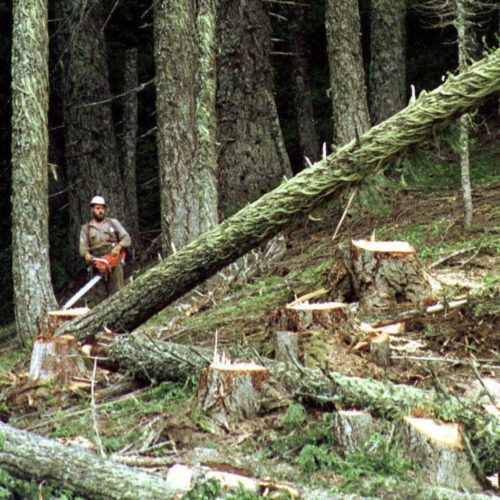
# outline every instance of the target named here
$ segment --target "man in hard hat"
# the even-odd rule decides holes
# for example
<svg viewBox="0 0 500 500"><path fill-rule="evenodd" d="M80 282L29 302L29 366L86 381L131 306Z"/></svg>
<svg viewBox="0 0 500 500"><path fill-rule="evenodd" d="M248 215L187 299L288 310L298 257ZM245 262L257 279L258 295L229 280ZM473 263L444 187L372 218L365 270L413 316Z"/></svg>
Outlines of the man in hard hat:
<svg viewBox="0 0 500 500"><path fill-rule="evenodd" d="M80 234L79 247L79 252L91 269L93 274L97 271L93 268L94 259L107 255L118 256L122 250L128 248L131 244L131 240L130 236L117 219L105 217L107 208L105 200L102 196L94 196L90 202L90 209L92 216L92 220L82 226ZM109 275L99 281L93 290L93 295L96 303L100 302L120 289L124 286L124 276L122 262L113 268Z"/></svg>

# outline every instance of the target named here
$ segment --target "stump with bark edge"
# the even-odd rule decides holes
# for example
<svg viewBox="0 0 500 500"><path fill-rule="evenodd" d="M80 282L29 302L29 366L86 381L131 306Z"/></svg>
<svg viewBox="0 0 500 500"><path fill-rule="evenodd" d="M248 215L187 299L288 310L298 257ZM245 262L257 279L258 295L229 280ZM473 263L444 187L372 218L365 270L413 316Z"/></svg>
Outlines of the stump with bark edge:
<svg viewBox="0 0 500 500"><path fill-rule="evenodd" d="M423 476L432 485L467 491L479 491L481 487L476 480L469 460L463 448L461 424L453 423L437 423L431 419L427 418L405 417L401 423L398 432L400 436L402 447L408 459L422 468Z"/></svg>
<svg viewBox="0 0 500 500"><path fill-rule="evenodd" d="M223 359L201 370L192 414L201 426L214 433L218 433L222 430L230 432L233 423L257 417L262 404L262 386L270 377L269 370L263 366L252 363L232 363Z"/></svg>
<svg viewBox="0 0 500 500"><path fill-rule="evenodd" d="M55 380L60 383L67 383L74 377L85 374L85 365L81 356L78 343L72 335L64 335L57 337L53 337L55 330L63 323L88 312L88 308L76 308L74 309L49 311L40 319L39 324L40 335L34 341L30 364L29 376L32 380L45 381Z"/></svg>
<svg viewBox="0 0 500 500"><path fill-rule="evenodd" d="M352 410L340 410L334 414L334 422L333 426L335 434L335 442L337 447L342 451L351 453L355 453L358 449L366 444L369 438L375 432L374 424L374 420L370 414L364 411Z"/></svg>
<svg viewBox="0 0 500 500"><path fill-rule="evenodd" d="M431 285L416 255L415 248L408 243L400 241L382 241L352 240L349 247L344 253L344 265L348 272L352 299L360 302L357 314L359 319L372 319L380 316L428 305L433 302Z"/></svg>

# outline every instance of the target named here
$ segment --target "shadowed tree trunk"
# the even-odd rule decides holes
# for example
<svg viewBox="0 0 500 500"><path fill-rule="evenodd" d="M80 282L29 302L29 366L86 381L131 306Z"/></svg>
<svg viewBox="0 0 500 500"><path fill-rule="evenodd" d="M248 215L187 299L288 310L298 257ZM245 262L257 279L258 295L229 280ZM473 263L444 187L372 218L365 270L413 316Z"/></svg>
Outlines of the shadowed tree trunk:
<svg viewBox="0 0 500 500"><path fill-rule="evenodd" d="M463 74L453 77L432 92L422 94L413 104L369 131L356 142L352 142L244 208L232 217L147 271L114 295L84 315L61 328L58 333L73 333L81 340L89 340L106 325L116 331L131 331L185 293L241 256L273 236L296 219L297 215L307 213L326 200L336 197L346 189L357 185L368 176L379 172L405 152L409 146L425 141L437 130L446 126L463 113L476 108L490 95L500 90L500 48L486 58L466 70Z"/></svg>
<svg viewBox="0 0 500 500"><path fill-rule="evenodd" d="M261 1L244 2L240 0L220 0L218 13L217 38L219 46L217 70L217 97L220 187L220 209L228 215L274 188L283 180L283 176L291 177L291 170L281 134L273 92L273 76L269 56L271 41L270 37L271 29L269 20Z"/></svg>
<svg viewBox="0 0 500 500"><path fill-rule="evenodd" d="M56 302L51 282L49 254L48 210L48 105L49 99L48 76L48 24L47 4L45 0L16 0L13 4L12 85L12 158L12 264L16 326L20 336L23 341L38 335L37 321L44 312L55 307Z"/></svg>
<svg viewBox="0 0 500 500"><path fill-rule="evenodd" d="M294 102L297 119L299 144L303 168L307 166L306 156L312 163L320 159L320 147L316 132L309 77L309 70L305 52L306 48L305 39L306 28L305 15L305 7L297 5L293 8L290 29L292 41L292 46L294 51L292 76L295 89L294 94Z"/></svg>
<svg viewBox="0 0 500 500"><path fill-rule="evenodd" d="M369 129L370 125L361 43L361 31L358 0L327 0L326 9L326 28L328 59L330 71L330 88L333 113L333 122L334 132L333 143L337 146L341 146L360 136Z"/></svg>
<svg viewBox="0 0 500 500"><path fill-rule="evenodd" d="M161 219L163 252L167 254L179 249L198 236L217 221L217 199L215 185L216 174L215 151L209 150L208 145L214 146L215 112L213 95L215 91L213 46L214 34L214 3L207 1L201 3L198 12L196 2L189 0L164 2L156 0L154 4L155 10L155 43L157 138L161 188ZM197 15L200 21L197 26Z"/></svg>
<svg viewBox="0 0 500 500"><path fill-rule="evenodd" d="M370 30L371 38L369 87L370 91L370 114L373 124L380 123L403 108L406 103L406 60L405 55L406 29L405 25L406 13L406 0L376 0L371 2L371 11Z"/></svg>
<svg viewBox="0 0 500 500"><path fill-rule="evenodd" d="M137 135L138 125L138 99L137 95L138 81L138 61L137 48L129 48L125 53L124 86L125 96L123 102L123 136L121 142L122 172L125 202L125 218L123 222L132 239L132 252L136 253L139 231L139 223L137 197L136 168Z"/></svg>
<svg viewBox="0 0 500 500"><path fill-rule="evenodd" d="M96 194L104 196L109 208L109 216L125 221L123 186L119 167L118 152L111 109L111 96L103 26L102 3L98 0L78 0L70 2L60 0L56 1L56 13L58 20L57 40L58 50L58 59L62 74L63 102L63 112L65 128L65 147L69 189L70 226L69 231L71 254L70 265L73 270L77 269L82 261L78 253L78 242L81 225L90 219L89 208L90 199Z"/></svg>

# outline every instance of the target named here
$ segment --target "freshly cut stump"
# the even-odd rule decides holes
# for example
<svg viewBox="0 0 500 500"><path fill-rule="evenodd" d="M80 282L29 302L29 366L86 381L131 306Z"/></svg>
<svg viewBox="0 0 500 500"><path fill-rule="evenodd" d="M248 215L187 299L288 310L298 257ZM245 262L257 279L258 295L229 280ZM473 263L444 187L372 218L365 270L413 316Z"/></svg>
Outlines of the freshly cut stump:
<svg viewBox="0 0 500 500"><path fill-rule="evenodd" d="M356 452L358 448L364 446L369 438L374 432L374 421L371 415L366 412L355 410L341 410L335 413L334 424L335 440L340 451L352 453Z"/></svg>
<svg viewBox="0 0 500 500"><path fill-rule="evenodd" d="M262 385L269 380L270 375L268 369L262 366L251 363L213 363L206 368L201 370L197 393L194 404L193 416L201 426L214 433L218 433L222 430L230 431L232 423L256 417L262 405Z"/></svg>
<svg viewBox="0 0 500 500"><path fill-rule="evenodd" d="M346 322L348 315L348 304L341 302L326 302L324 303L305 303L291 304L287 305L284 312L286 319L287 329L291 331L301 331L319 326L327 330L335 331L341 328Z"/></svg>
<svg viewBox="0 0 500 500"><path fill-rule="evenodd" d="M85 374L85 366L78 349L78 344L75 338L69 335L64 335L59 337L49 338L39 337L35 339L31 358L29 376L32 380L47 381L55 380L61 383L65 383L71 380L73 377Z"/></svg>
<svg viewBox="0 0 500 500"><path fill-rule="evenodd" d="M420 466L427 481L433 485L471 492L482 489L475 478L471 465L463 448L460 423L437 423L430 419L425 418L405 417L401 425L399 432L403 449L409 459Z"/></svg>
<svg viewBox="0 0 500 500"><path fill-rule="evenodd" d="M416 251L409 243L400 241L381 241L353 240L350 246L344 253L344 265L347 270L350 281L350 295L352 300L359 301L358 319L371 319L417 307L425 306L433 302L431 285L416 255Z"/></svg>
<svg viewBox="0 0 500 500"><path fill-rule="evenodd" d="M89 308L83 307L64 310L57 310L49 311L40 318L38 322L39 335L34 341L30 365L29 377L33 380L46 381L56 380L61 383L69 382L73 377L83 375L85 371L85 365L81 356L78 343L72 335L65 335L58 337L53 337L55 331L62 324L88 312Z"/></svg>
<svg viewBox="0 0 500 500"><path fill-rule="evenodd" d="M372 360L375 364L384 368L388 368L391 363L390 338L390 334L384 332L377 335L370 340L370 352Z"/></svg>

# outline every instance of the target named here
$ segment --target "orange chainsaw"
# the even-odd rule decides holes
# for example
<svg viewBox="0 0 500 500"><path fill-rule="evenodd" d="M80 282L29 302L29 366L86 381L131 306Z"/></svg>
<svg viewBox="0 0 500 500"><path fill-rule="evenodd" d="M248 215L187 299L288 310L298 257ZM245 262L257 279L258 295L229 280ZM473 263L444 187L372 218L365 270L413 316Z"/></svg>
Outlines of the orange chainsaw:
<svg viewBox="0 0 500 500"><path fill-rule="evenodd" d="M98 273L89 280L87 284L83 287L75 294L62 306L61 310L67 310L89 291L94 285L104 277L107 277L120 262L125 262L125 258L126 252L122 248L120 252L117 256L107 255L99 257L94 257L91 264L97 269Z"/></svg>

